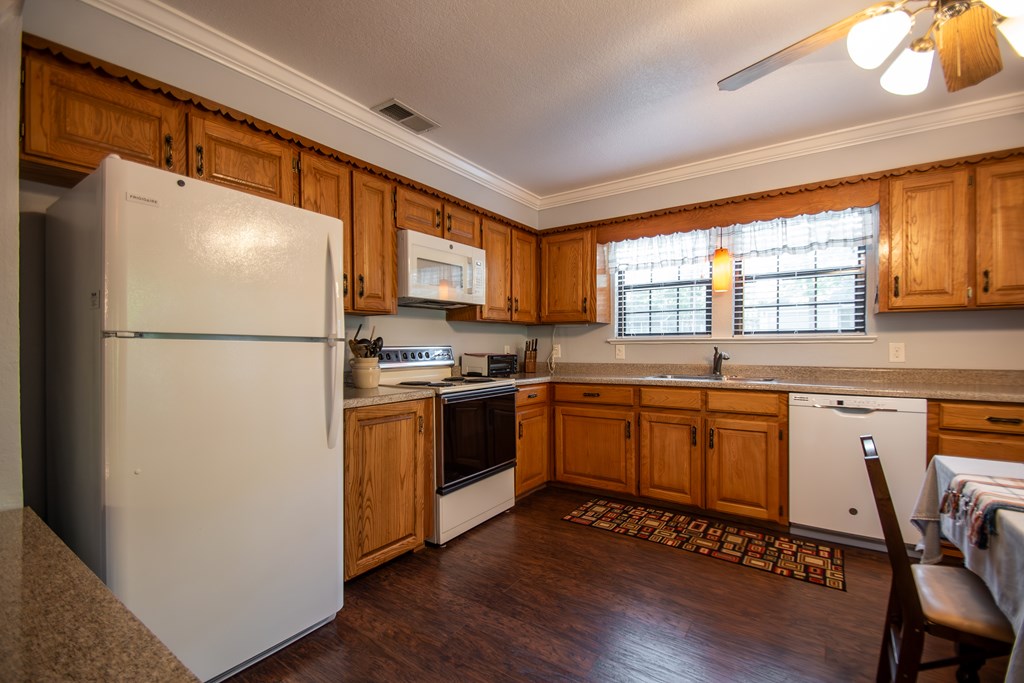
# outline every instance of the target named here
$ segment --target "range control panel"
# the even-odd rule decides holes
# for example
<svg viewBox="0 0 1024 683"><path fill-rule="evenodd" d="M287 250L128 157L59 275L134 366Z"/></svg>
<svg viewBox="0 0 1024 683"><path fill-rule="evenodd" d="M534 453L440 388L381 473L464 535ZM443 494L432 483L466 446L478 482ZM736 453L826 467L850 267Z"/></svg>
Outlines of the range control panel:
<svg viewBox="0 0 1024 683"><path fill-rule="evenodd" d="M381 368L415 367L434 366L453 366L455 362L452 346L393 346L382 348L379 355Z"/></svg>

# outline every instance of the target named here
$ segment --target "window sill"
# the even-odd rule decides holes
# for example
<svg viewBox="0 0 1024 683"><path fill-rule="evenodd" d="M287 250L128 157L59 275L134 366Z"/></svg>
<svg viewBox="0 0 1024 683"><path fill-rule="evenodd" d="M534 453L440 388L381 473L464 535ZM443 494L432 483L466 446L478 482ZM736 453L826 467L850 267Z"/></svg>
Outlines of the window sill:
<svg viewBox="0 0 1024 683"><path fill-rule="evenodd" d="M715 337L711 336L693 337L652 337L640 339L636 338L610 338L605 341L610 344L619 345L633 344L638 345L667 344L706 344L714 342L734 344L738 343L745 344L856 344L874 343L878 340L876 335L778 335L744 336Z"/></svg>

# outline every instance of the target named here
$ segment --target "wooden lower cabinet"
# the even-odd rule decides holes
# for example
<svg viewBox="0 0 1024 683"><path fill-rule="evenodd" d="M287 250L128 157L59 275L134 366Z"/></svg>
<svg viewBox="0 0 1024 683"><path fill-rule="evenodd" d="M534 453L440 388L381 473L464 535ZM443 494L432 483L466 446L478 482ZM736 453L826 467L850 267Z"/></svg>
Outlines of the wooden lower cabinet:
<svg viewBox="0 0 1024 683"><path fill-rule="evenodd" d="M608 491L634 494L636 490L636 444L633 434L634 413L631 409L612 407L568 406L555 406L555 448L556 480L564 482Z"/></svg>
<svg viewBox="0 0 1024 683"><path fill-rule="evenodd" d="M428 399L345 410L344 498L344 578L348 580L401 554L423 546L425 535L425 480L428 458L428 434L432 418L432 404Z"/></svg>
<svg viewBox="0 0 1024 683"><path fill-rule="evenodd" d="M715 416L706 419L706 474L707 509L724 513L765 520L781 521L785 514L780 499L779 425L773 421L722 417Z"/></svg>
<svg viewBox="0 0 1024 683"><path fill-rule="evenodd" d="M549 449L550 437L550 408L546 405L519 409L516 414L517 430L517 447L516 454L517 460L515 480L515 492L518 497L548 482L550 469Z"/></svg>
<svg viewBox="0 0 1024 683"><path fill-rule="evenodd" d="M947 401L928 401L928 457L938 454L945 455L1024 462L1024 404Z"/></svg>
<svg viewBox="0 0 1024 683"><path fill-rule="evenodd" d="M703 433L699 414L694 415L664 412L641 411L639 415L640 433L639 466L639 495L698 507L704 506L704 482Z"/></svg>

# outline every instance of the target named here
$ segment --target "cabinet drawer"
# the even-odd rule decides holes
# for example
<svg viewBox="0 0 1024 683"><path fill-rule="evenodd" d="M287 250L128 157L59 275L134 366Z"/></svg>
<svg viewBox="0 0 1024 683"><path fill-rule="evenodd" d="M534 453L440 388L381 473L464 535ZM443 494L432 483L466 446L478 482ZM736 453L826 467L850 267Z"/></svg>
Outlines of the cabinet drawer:
<svg viewBox="0 0 1024 683"><path fill-rule="evenodd" d="M707 410L712 411L764 415L779 415L779 395L775 393L717 390L707 390Z"/></svg>
<svg viewBox="0 0 1024 683"><path fill-rule="evenodd" d="M626 386L602 385L586 385L556 384L554 390L554 397L557 402L572 402L598 404L633 405L633 388Z"/></svg>
<svg viewBox="0 0 1024 683"><path fill-rule="evenodd" d="M550 389L548 384L538 384L534 385L527 385L519 387L519 391L516 396L516 403L517 407L534 405L535 404L541 404L547 402L549 398Z"/></svg>
<svg viewBox="0 0 1024 683"><path fill-rule="evenodd" d="M951 434L939 433L936 450L938 454L956 456L1020 462L1024 462L1024 439L1010 436L1006 437L968 434Z"/></svg>
<svg viewBox="0 0 1024 683"><path fill-rule="evenodd" d="M952 403L939 403L939 428L944 429L951 429L992 432L1024 435L1024 405L1012 404Z"/></svg>
<svg viewBox="0 0 1024 683"><path fill-rule="evenodd" d="M640 387L640 405L647 407L659 407L690 410L701 410L701 396L702 390L697 389L651 387Z"/></svg>

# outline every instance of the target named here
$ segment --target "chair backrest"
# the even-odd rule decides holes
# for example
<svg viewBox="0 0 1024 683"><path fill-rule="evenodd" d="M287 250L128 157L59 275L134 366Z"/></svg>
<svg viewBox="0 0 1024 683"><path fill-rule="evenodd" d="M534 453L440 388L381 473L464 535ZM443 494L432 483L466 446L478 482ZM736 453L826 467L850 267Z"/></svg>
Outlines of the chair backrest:
<svg viewBox="0 0 1024 683"><path fill-rule="evenodd" d="M886 545L892 571L893 586L898 595L900 603L906 617L922 621L923 616L919 598L911 570L911 565L906 546L881 462L872 435L860 436L866 466Z"/></svg>

